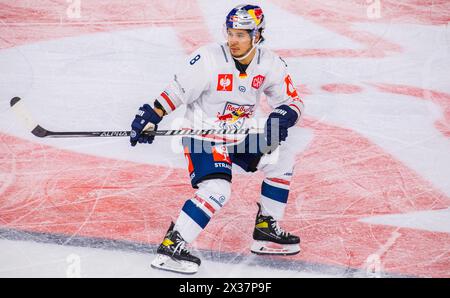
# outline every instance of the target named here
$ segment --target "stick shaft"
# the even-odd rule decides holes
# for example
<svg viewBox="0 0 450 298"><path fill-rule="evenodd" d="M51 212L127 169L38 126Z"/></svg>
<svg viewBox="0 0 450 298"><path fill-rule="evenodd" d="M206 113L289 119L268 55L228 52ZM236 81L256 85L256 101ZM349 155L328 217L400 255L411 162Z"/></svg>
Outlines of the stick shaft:
<svg viewBox="0 0 450 298"><path fill-rule="evenodd" d="M52 138L60 138L83 137L125 137L130 136L130 131L59 131L61 132L50 131L38 125L32 130L33 135L43 138L45 137ZM258 131L254 129L215 129L193 130L179 129L181 130L160 130L156 131L146 132L146 134L158 136L178 136L201 135L245 135L253 132L257 133Z"/></svg>

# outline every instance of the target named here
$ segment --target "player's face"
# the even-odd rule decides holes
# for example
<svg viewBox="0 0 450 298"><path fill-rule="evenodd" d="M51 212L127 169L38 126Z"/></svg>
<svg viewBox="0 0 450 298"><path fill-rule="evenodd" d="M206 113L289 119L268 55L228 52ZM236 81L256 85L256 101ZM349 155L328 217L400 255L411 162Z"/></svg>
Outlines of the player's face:
<svg viewBox="0 0 450 298"><path fill-rule="evenodd" d="M231 53L233 56L238 58L243 56L247 54L247 53L252 47L252 39L250 35L246 30L240 29L228 29L227 32L227 38L228 44L230 48Z"/></svg>

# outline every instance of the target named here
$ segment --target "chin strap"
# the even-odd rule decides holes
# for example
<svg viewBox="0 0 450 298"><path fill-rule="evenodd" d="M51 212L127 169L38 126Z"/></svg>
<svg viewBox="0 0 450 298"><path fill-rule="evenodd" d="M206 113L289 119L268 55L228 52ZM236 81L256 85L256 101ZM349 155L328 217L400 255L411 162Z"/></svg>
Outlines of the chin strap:
<svg viewBox="0 0 450 298"><path fill-rule="evenodd" d="M234 59L238 61L241 61L247 58L250 54L259 44L261 40L261 37L260 39L256 44L255 42L256 36L254 36L252 40L252 47L247 53L247 54L242 57L238 58L233 56Z"/></svg>

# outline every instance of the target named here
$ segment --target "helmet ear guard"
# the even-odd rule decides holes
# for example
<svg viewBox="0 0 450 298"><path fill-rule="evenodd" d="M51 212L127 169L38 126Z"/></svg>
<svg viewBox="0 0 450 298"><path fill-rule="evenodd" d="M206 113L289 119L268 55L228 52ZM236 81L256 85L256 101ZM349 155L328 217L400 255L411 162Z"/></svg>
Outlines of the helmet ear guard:
<svg viewBox="0 0 450 298"><path fill-rule="evenodd" d="M249 33L252 39L255 39L258 32L259 32L259 38L258 42L254 43L256 44L260 44L264 42L265 40L265 39L262 34L264 30L261 28L259 29L257 29L249 31Z"/></svg>

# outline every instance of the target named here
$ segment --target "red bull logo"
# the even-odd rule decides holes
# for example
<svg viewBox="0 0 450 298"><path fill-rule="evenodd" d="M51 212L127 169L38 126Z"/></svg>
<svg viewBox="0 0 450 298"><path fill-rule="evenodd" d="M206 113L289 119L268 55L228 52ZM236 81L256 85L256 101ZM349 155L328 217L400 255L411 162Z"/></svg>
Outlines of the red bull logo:
<svg viewBox="0 0 450 298"><path fill-rule="evenodd" d="M254 9L248 10L249 15L254 19L256 25L259 25L261 23L263 15L263 12L261 8L258 8Z"/></svg>
<svg viewBox="0 0 450 298"><path fill-rule="evenodd" d="M242 127L244 120L252 117L254 105L240 105L227 102L223 113L217 113L217 118L216 122L220 122L220 126L223 128L238 128Z"/></svg>

